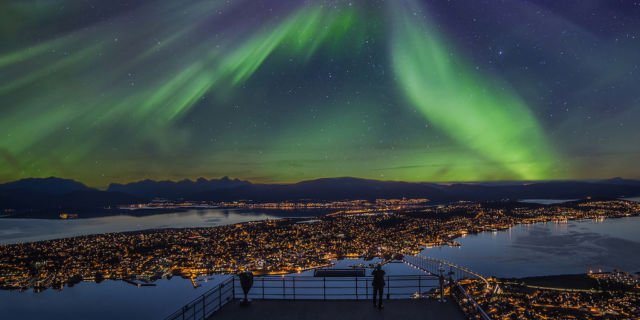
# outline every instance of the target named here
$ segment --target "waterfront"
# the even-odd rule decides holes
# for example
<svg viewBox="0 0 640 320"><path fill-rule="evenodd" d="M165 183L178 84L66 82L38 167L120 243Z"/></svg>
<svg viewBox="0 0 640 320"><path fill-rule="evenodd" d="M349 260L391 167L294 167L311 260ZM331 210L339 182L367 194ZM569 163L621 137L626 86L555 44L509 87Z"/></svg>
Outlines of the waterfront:
<svg viewBox="0 0 640 320"><path fill-rule="evenodd" d="M640 250L640 217L625 217L616 219L572 221L557 223L552 222L524 225L517 225L505 231L495 232L484 232L457 239L461 247L437 247L424 249L422 254L432 257L444 259L468 267L481 274L502 277L520 277L544 275L585 273L591 270L596 271L600 269L609 271L615 269L636 272L640 271L640 258L637 254Z"/></svg>
<svg viewBox="0 0 640 320"><path fill-rule="evenodd" d="M640 226L640 217L617 218L522 225L517 225L505 231L485 232L456 239L462 247L439 247L422 250L429 256L446 259L460 264L486 275L509 276L527 276L547 274L583 273L594 267L617 268L635 272L640 264L640 259L636 254L640 247L640 239L636 231ZM20 314L23 319L38 319L46 312L50 319L82 318L103 319L122 318L155 319L164 317L200 294L214 282L210 282L194 290L189 280L175 277L171 280L158 280L155 287L136 287L121 281L106 281L99 284L82 282L71 288L65 287L61 292L49 289L37 294L30 290L22 292L14 291L0 291L0 309L9 310L10 314ZM348 267L353 264L368 263L360 260L342 260L336 267ZM389 265L387 271L401 273L401 266ZM387 219L383 216L365 216L369 219Z"/></svg>
<svg viewBox="0 0 640 320"><path fill-rule="evenodd" d="M117 215L101 217L80 219L32 219L0 218L0 244L6 244L58 239L86 235L144 230L150 229L208 227L286 217L298 217L311 216L318 213L309 211L292 211L286 212L271 210L254 210L250 211L230 209L192 209L180 212L140 215Z"/></svg>
<svg viewBox="0 0 640 320"><path fill-rule="evenodd" d="M468 267L485 275L510 276L527 276L549 274L583 273L591 267L620 268L630 271L639 271L640 259L636 254L640 248L640 237L636 231L640 228L640 216L615 219L607 219L601 222L591 220L516 226L506 231L486 232L457 239L462 247L441 247L424 249L423 254L452 261ZM83 282L73 287L58 291L49 289L41 293L10 291L0 291L0 309L9 311L9 314L21 314L22 319L39 319L44 311L52 319L65 319L71 314L80 318L105 319L120 318L157 319L165 316L212 286L217 281L201 282L202 287L193 289L189 280L175 277L171 280L157 280L157 286L139 288L120 281L106 281L99 284ZM346 260L338 261L336 267L348 267L361 263L368 264L376 261ZM394 274L407 270L401 265L389 265L384 268ZM311 275L308 271L301 275Z"/></svg>

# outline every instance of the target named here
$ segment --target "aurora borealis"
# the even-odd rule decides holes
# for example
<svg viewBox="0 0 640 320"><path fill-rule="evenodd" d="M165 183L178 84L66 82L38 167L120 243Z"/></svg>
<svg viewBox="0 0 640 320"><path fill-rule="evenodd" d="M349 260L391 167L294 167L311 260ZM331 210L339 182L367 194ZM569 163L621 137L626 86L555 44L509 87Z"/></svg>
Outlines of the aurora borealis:
<svg viewBox="0 0 640 320"><path fill-rule="evenodd" d="M239 0L137 1L5 0L0 7L0 182L29 177L57 176L76 179L95 186L144 179L174 179L228 176L259 182L286 182L323 177L349 176L387 180L450 182L464 181L590 179L615 177L640 178L637 162L640 157L640 59L640 1L576 1L516 0L493 1L377 0Z"/></svg>

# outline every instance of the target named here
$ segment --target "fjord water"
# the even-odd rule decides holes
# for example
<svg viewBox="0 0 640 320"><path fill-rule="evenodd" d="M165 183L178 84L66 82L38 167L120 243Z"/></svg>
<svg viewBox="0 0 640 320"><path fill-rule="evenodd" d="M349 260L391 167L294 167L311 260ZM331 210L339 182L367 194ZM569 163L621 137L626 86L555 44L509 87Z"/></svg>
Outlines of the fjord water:
<svg viewBox="0 0 640 320"><path fill-rule="evenodd" d="M488 276L513 277L585 273L591 270L595 272L601 269L609 271L615 269L633 272L640 272L640 217L627 217L615 219L571 221L564 223L553 223L553 222L514 226L508 230L497 232L485 232L457 239L461 247L437 247L424 249L422 255L444 259L470 268L475 271Z"/></svg>
<svg viewBox="0 0 640 320"><path fill-rule="evenodd" d="M129 215L116 215L101 217L63 220L59 219L26 219L0 218L0 244L6 244L56 239L85 235L153 229L201 227L207 227L270 219L276 219L284 217L301 217L313 215L309 212L283 211L249 211L222 209L193 209L179 212L138 215L133 212Z"/></svg>
<svg viewBox="0 0 640 320"><path fill-rule="evenodd" d="M197 288L193 288L190 281L181 278L165 279L156 281L157 286L139 287L120 281L105 281L99 284L82 282L71 288L64 288L61 292L51 289L38 293L31 291L20 292L16 291L0 291L0 306L1 314L0 318L5 319L4 315L10 315L18 319L45 319L57 320L70 319L92 319L96 320L119 319L163 319L184 305L214 286L222 280L223 276L218 276L207 282L199 282L203 285Z"/></svg>

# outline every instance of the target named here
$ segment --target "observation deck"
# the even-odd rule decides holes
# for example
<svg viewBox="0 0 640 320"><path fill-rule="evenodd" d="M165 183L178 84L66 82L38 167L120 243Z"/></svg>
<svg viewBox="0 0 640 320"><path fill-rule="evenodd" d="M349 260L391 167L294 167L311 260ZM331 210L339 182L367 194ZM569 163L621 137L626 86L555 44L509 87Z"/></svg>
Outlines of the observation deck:
<svg viewBox="0 0 640 320"><path fill-rule="evenodd" d="M324 276L300 275L266 276L255 277L248 298L252 301L248 306L240 303L244 296L239 277L229 276L216 286L169 316L165 320L248 319L374 319L400 319L418 316L429 319L467 319L463 308L479 319L490 320L488 316L457 281L465 279L478 279L490 283L480 275L460 266L444 261L421 256L407 256L400 262L406 270L400 274L389 273L385 278L386 285L384 289L384 310L379 310L372 305L372 276ZM442 286L448 286L452 294L441 301L439 295L434 293L441 291ZM487 287L495 292L500 289Z"/></svg>
<svg viewBox="0 0 640 320"><path fill-rule="evenodd" d="M363 319L413 319L417 318L430 319L442 319L459 320L466 319L464 314L452 299L442 304L435 300L399 299L385 301L384 310L379 310L373 306L371 301L335 300L320 301L316 300L254 300L249 307L244 307L239 303L230 303L209 318L215 320L256 319L308 320Z"/></svg>

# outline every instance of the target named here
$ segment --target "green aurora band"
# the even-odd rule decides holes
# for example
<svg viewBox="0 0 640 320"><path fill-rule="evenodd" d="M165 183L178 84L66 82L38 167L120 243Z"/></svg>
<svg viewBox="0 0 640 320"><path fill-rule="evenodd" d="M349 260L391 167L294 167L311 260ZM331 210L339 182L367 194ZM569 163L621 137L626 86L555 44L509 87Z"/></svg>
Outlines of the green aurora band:
<svg viewBox="0 0 640 320"><path fill-rule="evenodd" d="M536 120L524 103L514 95L492 83L490 78L486 76L480 79L462 59L453 55L438 35L434 27L428 24L429 19L417 19L414 13L423 11L418 5L410 0L393 1L390 8L393 13L393 32L391 48L394 70L397 76L399 88L405 92L409 101L423 113L425 117L458 142L499 165L519 179L526 180L546 179L549 167L558 162L546 143L544 135Z"/></svg>
<svg viewBox="0 0 640 320"><path fill-rule="evenodd" d="M261 181L288 181L331 176L351 176L418 181L467 181L517 179L531 180L552 178L550 168L559 162L536 119L525 104L497 80L476 73L448 46L429 20L412 14L426 10L412 1L388 1L389 11L372 9L364 3L351 5L337 1L334 5L302 4L277 16L261 18L257 27L225 22L223 12L240 12L248 1L192 1L187 5L162 0L136 9L140 16L150 17L139 22L120 16L0 55L0 101L3 105L0 144L0 180L56 175L78 179L93 185L147 178L170 179L227 175ZM305 72L305 66L333 56L367 58L362 44L372 39L389 47L388 61L398 84L386 88L405 101L395 103L397 119L374 112L385 106L377 97L357 99L342 91L328 107L321 99L293 102L288 119L255 129L266 116L260 116L270 104L259 105L258 93L269 96L274 84L266 83L265 93L252 81L279 72ZM197 121L202 114L216 123L244 123L214 130ZM383 140L413 142L386 149L374 145ZM320 111L317 119L311 121L297 110L305 107ZM253 110L233 117L233 105L254 105ZM393 132L372 129L389 125L398 129ZM385 24L379 29L370 27L371 20ZM278 103L285 101L282 94L270 99ZM428 140L435 135L444 135L440 142ZM359 83L349 89L365 91ZM425 120L434 126L424 131ZM204 131L214 133L204 139Z"/></svg>

